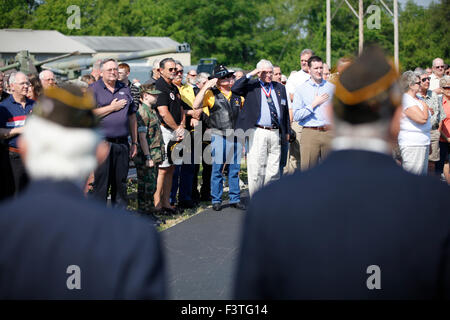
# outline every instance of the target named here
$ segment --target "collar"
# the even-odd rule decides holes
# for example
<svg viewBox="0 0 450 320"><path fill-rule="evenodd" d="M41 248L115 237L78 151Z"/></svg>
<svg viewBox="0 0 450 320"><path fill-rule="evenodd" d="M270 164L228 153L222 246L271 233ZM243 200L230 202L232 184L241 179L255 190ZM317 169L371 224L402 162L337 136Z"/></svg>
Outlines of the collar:
<svg viewBox="0 0 450 320"><path fill-rule="evenodd" d="M317 84L311 77L306 81L310 81L308 82L313 86L321 87L321 86L325 85L325 84L327 81L323 79L322 80L320 84Z"/></svg>
<svg viewBox="0 0 450 320"><path fill-rule="evenodd" d="M116 89L120 89L124 87L125 87L125 83L124 85L121 81L117 80L116 80L115 84L114 91L116 91ZM108 89L106 85L106 84L102 78L101 80L99 80L103 83L102 84L105 89Z"/></svg>
<svg viewBox="0 0 450 320"><path fill-rule="evenodd" d="M15 104L17 104L21 106L23 105L21 103L16 101L11 93L6 99L10 99L11 102ZM34 103L34 101L25 97L25 106L29 105L30 103Z"/></svg>
<svg viewBox="0 0 450 320"><path fill-rule="evenodd" d="M347 137L343 136L341 137L337 137L333 139L332 144L332 150L349 150L347 149L355 150L360 150L376 152L386 154L391 154L391 148L387 142L381 139L377 138L367 138Z"/></svg>

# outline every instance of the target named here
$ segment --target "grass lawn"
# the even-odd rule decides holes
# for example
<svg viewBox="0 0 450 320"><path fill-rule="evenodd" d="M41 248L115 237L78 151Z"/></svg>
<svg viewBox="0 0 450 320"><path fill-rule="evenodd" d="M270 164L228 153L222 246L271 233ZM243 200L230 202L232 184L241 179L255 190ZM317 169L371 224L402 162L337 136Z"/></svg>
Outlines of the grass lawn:
<svg viewBox="0 0 450 320"><path fill-rule="evenodd" d="M211 202L200 202L199 206L192 209L188 209L184 210L182 214L175 215L171 216L157 216L162 219L166 222L157 227L158 231L162 231L171 227L181 222L186 220L195 215L208 208L212 208ZM137 178L131 178L128 180L127 187L129 200L127 209L131 211L137 211ZM247 169L245 159L242 159L241 169L240 174L240 178L246 185L244 188L247 188ZM199 185L201 185L202 179L202 166L200 166L198 177ZM228 198L228 187L225 183L223 198L226 199Z"/></svg>

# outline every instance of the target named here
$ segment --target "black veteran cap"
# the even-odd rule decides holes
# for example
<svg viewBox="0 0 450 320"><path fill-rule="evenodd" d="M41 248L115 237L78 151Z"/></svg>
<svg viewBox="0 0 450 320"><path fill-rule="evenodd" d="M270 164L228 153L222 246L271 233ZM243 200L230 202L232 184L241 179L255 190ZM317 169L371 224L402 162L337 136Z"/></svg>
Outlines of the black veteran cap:
<svg viewBox="0 0 450 320"><path fill-rule="evenodd" d="M341 75L336 81L336 88L333 100L335 116L340 119L353 124L358 124L376 121L384 118L386 119L391 118L396 108L401 102L401 93L397 81L399 75L391 61L387 60L381 48L377 46L370 46L347 68L343 71Z"/></svg>
<svg viewBox="0 0 450 320"><path fill-rule="evenodd" d="M230 71L223 65L218 65L214 68L212 76L211 75L210 79L217 78L221 79L234 74L234 71Z"/></svg>
<svg viewBox="0 0 450 320"><path fill-rule="evenodd" d="M95 101L91 93L83 93L79 87L72 84L67 83L59 87L52 87L44 90L43 95L38 100L36 106L33 110L33 115L41 117L66 127L77 128L92 128L96 126L98 122L96 117L92 111L95 105Z"/></svg>

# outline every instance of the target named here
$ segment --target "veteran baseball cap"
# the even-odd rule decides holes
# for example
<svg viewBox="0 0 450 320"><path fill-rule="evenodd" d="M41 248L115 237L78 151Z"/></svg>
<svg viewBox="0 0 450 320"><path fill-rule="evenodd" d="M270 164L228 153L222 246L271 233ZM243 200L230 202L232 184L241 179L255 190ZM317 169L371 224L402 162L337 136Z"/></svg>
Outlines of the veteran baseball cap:
<svg viewBox="0 0 450 320"><path fill-rule="evenodd" d="M66 83L58 87L51 87L44 90L43 94L39 98L33 110L32 116L38 116L56 123L63 126L73 128L93 128L97 126L98 120L93 111L95 104L94 98L90 92L84 93L82 91L77 85Z"/></svg>
<svg viewBox="0 0 450 320"><path fill-rule="evenodd" d="M352 124L358 124L376 121L385 118L391 118L395 110L401 104L401 92L398 83L399 74L391 61L387 59L383 51L380 47L373 45L365 49L361 55L350 66L345 69L336 81L336 90L333 98L334 112L336 117Z"/></svg>

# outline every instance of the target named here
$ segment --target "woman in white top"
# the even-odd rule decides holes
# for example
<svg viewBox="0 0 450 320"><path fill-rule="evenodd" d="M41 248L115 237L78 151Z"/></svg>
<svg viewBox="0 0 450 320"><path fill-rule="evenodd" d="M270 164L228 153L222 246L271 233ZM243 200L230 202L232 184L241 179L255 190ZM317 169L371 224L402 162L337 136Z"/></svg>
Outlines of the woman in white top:
<svg viewBox="0 0 450 320"><path fill-rule="evenodd" d="M401 78L401 83L404 94L402 100L403 115L400 121L400 129L398 141L402 158L402 167L406 170L419 175L426 175L427 171L428 157L429 153L431 122L430 121L431 116L428 105L423 101L417 99L416 95L419 89L420 79L413 71L406 71Z"/></svg>

